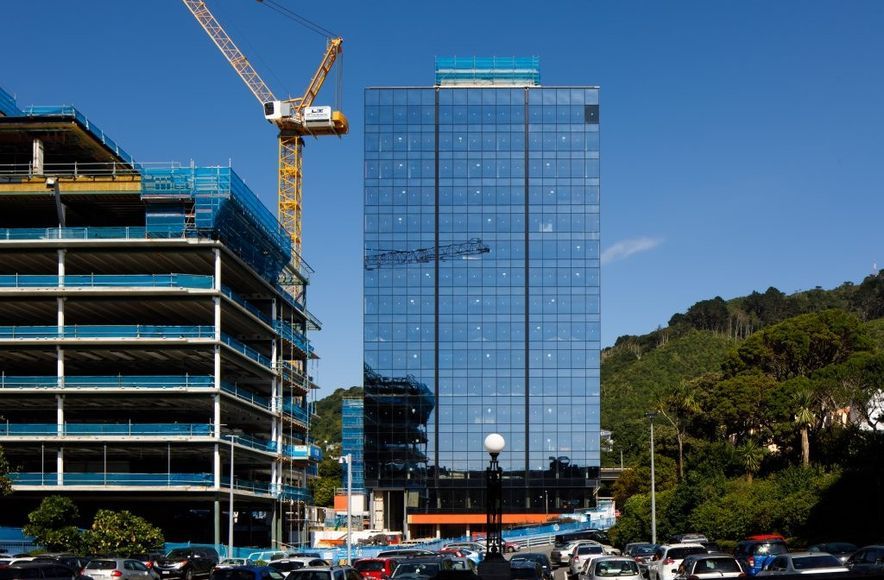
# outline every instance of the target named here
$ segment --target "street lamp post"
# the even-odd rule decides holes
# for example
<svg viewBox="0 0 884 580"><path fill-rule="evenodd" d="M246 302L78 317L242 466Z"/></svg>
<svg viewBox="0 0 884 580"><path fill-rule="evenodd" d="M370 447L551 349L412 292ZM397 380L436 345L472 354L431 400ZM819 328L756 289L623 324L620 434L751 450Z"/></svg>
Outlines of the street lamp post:
<svg viewBox="0 0 884 580"><path fill-rule="evenodd" d="M654 420L657 416L657 412L649 412L644 415L649 419L650 425L650 456L651 478L651 543L656 545L656 513L655 490L655 468L654 459L655 455L654 440Z"/></svg>
<svg viewBox="0 0 884 580"><path fill-rule="evenodd" d="M505 446L505 439L498 432L487 435L484 441L484 447L491 457L490 463L486 471L486 550L485 557L478 570L480 577L484 580L501 580L511 578L510 565L503 556L502 523L502 470L497 459Z"/></svg>
<svg viewBox="0 0 884 580"><path fill-rule="evenodd" d="M230 470L229 493L228 544L228 557L234 557L234 488L235 484L234 473L234 441L233 436L229 436L230 450Z"/></svg>
<svg viewBox="0 0 884 580"><path fill-rule="evenodd" d="M347 534L346 538L347 554L347 565L352 565L351 557L352 517L351 513L352 505L352 454L347 454L339 458L339 463L346 463L347 467Z"/></svg>

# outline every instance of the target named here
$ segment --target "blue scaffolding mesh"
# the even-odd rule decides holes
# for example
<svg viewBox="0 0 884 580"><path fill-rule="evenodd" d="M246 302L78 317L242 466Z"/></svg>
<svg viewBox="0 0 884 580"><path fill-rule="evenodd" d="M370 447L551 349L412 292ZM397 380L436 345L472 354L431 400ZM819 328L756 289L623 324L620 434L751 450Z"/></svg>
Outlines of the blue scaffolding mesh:
<svg viewBox="0 0 884 580"><path fill-rule="evenodd" d="M142 167L142 197L147 203L146 226L150 237L180 237L189 225L187 219L192 214L192 226L202 235L217 237L268 281L275 284L284 268L292 260L292 249L290 237L275 217L230 167Z"/></svg>
<svg viewBox="0 0 884 580"><path fill-rule="evenodd" d="M350 454L352 458L351 467L352 471L352 489L359 491L364 490L364 458L363 454L364 440L364 404L363 399L343 399L342 404L342 455ZM343 473L342 487L346 487L347 482L346 473Z"/></svg>
<svg viewBox="0 0 884 580"><path fill-rule="evenodd" d="M462 84L540 85L539 57L436 57L435 62L435 85Z"/></svg>
<svg viewBox="0 0 884 580"><path fill-rule="evenodd" d="M20 116L24 113L17 107L15 98L1 87L0 88L0 114L7 116Z"/></svg>

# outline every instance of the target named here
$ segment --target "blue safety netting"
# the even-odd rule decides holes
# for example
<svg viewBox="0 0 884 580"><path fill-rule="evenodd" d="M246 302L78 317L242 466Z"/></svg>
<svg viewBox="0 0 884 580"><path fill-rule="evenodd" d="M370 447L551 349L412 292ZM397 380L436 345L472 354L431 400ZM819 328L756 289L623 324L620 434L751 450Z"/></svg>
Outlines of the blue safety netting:
<svg viewBox="0 0 884 580"><path fill-rule="evenodd" d="M489 84L517 84L540 85L539 57L435 57L435 85L466 83Z"/></svg>

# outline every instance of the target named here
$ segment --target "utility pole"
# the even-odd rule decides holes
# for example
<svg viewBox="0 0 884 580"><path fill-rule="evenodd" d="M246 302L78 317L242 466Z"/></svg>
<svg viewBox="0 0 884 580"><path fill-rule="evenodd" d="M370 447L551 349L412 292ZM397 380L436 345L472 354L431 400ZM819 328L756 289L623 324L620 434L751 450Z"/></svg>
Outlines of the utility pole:
<svg viewBox="0 0 884 580"><path fill-rule="evenodd" d="M649 419L650 423L650 438L651 494L651 543L656 545L656 513L655 490L655 472L654 457L655 453L654 440L654 424L653 422L657 415L656 412L645 413L645 417Z"/></svg>

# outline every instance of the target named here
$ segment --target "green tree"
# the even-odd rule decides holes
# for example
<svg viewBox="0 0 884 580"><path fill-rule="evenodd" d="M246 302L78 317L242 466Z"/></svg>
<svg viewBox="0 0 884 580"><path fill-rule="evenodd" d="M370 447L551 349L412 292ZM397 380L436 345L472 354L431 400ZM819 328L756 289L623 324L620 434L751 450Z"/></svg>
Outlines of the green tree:
<svg viewBox="0 0 884 580"><path fill-rule="evenodd" d="M336 490L340 485L340 480L336 478L323 477L310 480L309 485L311 489L315 505L322 507L333 507L334 501Z"/></svg>
<svg viewBox="0 0 884 580"><path fill-rule="evenodd" d="M699 403L694 394L695 386L684 383L680 383L664 395L656 406L657 411L668 421L674 430L678 449L677 467L678 481L684 481L684 446L688 422L692 416L701 411Z"/></svg>
<svg viewBox="0 0 884 580"><path fill-rule="evenodd" d="M63 496L47 496L42 501L39 507L28 515L28 523L23 528L24 533L34 537L35 542L49 551L60 551L78 553L83 553L83 536L76 524L79 517L79 510L70 498Z"/></svg>
<svg viewBox="0 0 884 580"><path fill-rule="evenodd" d="M758 445L754 439L748 439L738 448L737 452L745 471L747 481L751 483L754 475L760 470L765 452L765 448Z"/></svg>
<svg viewBox="0 0 884 580"><path fill-rule="evenodd" d="M8 476L11 470L10 465L5 455L3 448L0 446L0 496L11 494L13 490L12 487L12 483Z"/></svg>
<svg viewBox="0 0 884 580"><path fill-rule="evenodd" d="M126 556L126 557L151 551L163 545L164 541L163 531L143 518L126 511L115 511L101 509L96 514L91 528L87 533L87 543L92 553Z"/></svg>
<svg viewBox="0 0 884 580"><path fill-rule="evenodd" d="M798 388L794 395L795 414L794 421L799 428L801 440L801 449L802 465L807 468L810 463L810 441L809 432L816 420L816 415L815 411L816 401L814 394L808 387Z"/></svg>

